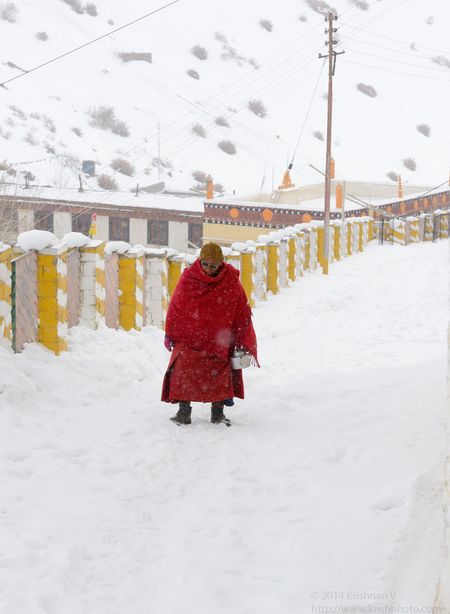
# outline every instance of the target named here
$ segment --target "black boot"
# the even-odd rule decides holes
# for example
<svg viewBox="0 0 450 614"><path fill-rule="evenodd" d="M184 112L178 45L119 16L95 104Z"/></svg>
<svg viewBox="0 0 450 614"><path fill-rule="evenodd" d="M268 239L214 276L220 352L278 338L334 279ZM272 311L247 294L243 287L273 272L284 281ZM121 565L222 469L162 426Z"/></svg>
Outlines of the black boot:
<svg viewBox="0 0 450 614"><path fill-rule="evenodd" d="M225 416L223 412L224 410L224 404L223 400L218 402L213 402L211 406L211 423L218 424L222 423L227 425L225 426L231 426L231 421L227 418Z"/></svg>
<svg viewBox="0 0 450 614"><path fill-rule="evenodd" d="M178 425L187 425L191 424L191 407L189 403L190 402L182 401L179 404L179 409L176 415L169 419L174 422Z"/></svg>

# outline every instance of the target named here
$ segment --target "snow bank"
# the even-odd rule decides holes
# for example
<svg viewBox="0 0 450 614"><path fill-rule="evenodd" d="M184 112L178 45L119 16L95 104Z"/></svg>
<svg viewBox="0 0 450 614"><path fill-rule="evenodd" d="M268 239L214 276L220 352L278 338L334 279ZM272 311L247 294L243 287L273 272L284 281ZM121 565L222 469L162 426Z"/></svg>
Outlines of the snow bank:
<svg viewBox="0 0 450 614"><path fill-rule="evenodd" d="M123 254L127 253L131 249L131 245L129 243L122 241L110 241L106 243L105 250L106 254L110 255L114 253Z"/></svg>
<svg viewBox="0 0 450 614"><path fill-rule="evenodd" d="M72 248L85 247L90 243L91 239L87 236L81 233L75 232L71 232L65 234L62 239L63 243L67 245L67 247Z"/></svg>
<svg viewBox="0 0 450 614"><path fill-rule="evenodd" d="M53 233L47 231L37 230L31 230L19 234L17 240L17 245L22 249L26 251L31 250L40 250L57 245L59 241Z"/></svg>

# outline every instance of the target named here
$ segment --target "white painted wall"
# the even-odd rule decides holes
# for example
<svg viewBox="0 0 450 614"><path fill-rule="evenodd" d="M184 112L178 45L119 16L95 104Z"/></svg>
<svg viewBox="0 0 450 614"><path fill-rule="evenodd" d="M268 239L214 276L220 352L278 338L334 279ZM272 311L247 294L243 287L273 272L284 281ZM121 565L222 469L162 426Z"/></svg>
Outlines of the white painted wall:
<svg viewBox="0 0 450 614"><path fill-rule="evenodd" d="M54 212L54 233L58 238L62 238L64 234L71 232L72 228L72 223L71 214L67 212Z"/></svg>
<svg viewBox="0 0 450 614"><path fill-rule="evenodd" d="M147 219L130 218L130 242L132 245L139 244L143 245L147 245Z"/></svg>
<svg viewBox="0 0 450 614"><path fill-rule="evenodd" d="M105 241L109 241L109 217L97 215L97 233L94 238L100 240Z"/></svg>
<svg viewBox="0 0 450 614"><path fill-rule="evenodd" d="M169 247L173 248L181 252L192 251L188 246L188 222L175 222L169 221Z"/></svg>

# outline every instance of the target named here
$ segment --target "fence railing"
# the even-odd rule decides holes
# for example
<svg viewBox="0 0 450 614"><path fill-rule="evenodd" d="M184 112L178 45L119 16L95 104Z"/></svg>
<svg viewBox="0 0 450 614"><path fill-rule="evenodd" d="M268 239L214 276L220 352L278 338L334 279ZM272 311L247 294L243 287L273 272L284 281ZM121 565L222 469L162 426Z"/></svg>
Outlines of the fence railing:
<svg viewBox="0 0 450 614"><path fill-rule="evenodd" d="M140 330L145 324L163 328L169 302L184 268L195 260L196 255L179 253L171 248L156 249L90 240L86 238L83 247L70 247L62 241L53 246L37 251L26 251L0 243L0 339L16 352L21 351L26 342L38 341L56 354L68 349L68 327L83 325L95 329L102 323L109 327ZM283 290L302 276L318 270L323 265L324 223L316 221L261 235L257 241L238 242L223 250L226 261L238 269L244 289L252 306ZM364 250L369 241L380 238L402 244L422 240L433 240L433 217L440 216L439 238L448 238L449 213L436 212L429 222L428 217L405 220L392 220L386 227L368 217L331 222L329 240L331 264Z"/></svg>

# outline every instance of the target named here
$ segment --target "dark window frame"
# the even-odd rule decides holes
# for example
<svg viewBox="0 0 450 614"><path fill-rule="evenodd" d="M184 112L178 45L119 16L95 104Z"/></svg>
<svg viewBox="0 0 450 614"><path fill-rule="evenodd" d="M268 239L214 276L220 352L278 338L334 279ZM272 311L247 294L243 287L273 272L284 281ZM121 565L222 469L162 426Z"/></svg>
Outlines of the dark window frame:
<svg viewBox="0 0 450 614"><path fill-rule="evenodd" d="M45 210L34 210L34 228L37 230L42 230L54 233L54 215L53 211Z"/></svg>
<svg viewBox="0 0 450 614"><path fill-rule="evenodd" d="M152 245L168 246L169 242L169 223L167 220L151 219L147 219L147 244Z"/></svg>
<svg viewBox="0 0 450 614"><path fill-rule="evenodd" d="M84 234L88 237L92 218L91 214L77 214L73 213L71 223L72 231Z"/></svg>
<svg viewBox="0 0 450 614"><path fill-rule="evenodd" d="M203 235L203 223L198 223L188 222L188 239L189 243L194 245L198 247L201 247Z"/></svg>
<svg viewBox="0 0 450 614"><path fill-rule="evenodd" d="M130 239L130 218L115 216L109 216L109 241L123 241L129 243Z"/></svg>

